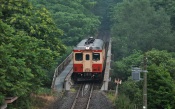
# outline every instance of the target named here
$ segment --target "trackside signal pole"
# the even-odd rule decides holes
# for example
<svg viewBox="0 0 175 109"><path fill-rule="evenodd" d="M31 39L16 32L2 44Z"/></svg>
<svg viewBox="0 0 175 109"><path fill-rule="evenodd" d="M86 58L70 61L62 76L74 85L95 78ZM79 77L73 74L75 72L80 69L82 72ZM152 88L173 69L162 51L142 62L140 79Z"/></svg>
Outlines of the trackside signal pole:
<svg viewBox="0 0 175 109"><path fill-rule="evenodd" d="M147 57L145 53L144 55L144 71L143 69L144 75L144 81L143 94L143 109L147 109Z"/></svg>
<svg viewBox="0 0 175 109"><path fill-rule="evenodd" d="M121 84L122 80L118 79L117 81L115 78L116 87L115 98L119 97L118 96L118 85Z"/></svg>

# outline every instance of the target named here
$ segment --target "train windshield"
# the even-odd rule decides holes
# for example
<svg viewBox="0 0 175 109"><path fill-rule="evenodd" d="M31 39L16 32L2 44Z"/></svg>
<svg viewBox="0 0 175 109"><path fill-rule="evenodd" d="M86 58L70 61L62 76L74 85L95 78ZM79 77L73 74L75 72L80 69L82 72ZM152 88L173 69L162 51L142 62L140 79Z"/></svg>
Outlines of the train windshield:
<svg viewBox="0 0 175 109"><path fill-rule="evenodd" d="M86 60L90 60L89 54L86 54Z"/></svg>
<svg viewBox="0 0 175 109"><path fill-rule="evenodd" d="M93 53L93 61L99 61L100 59L100 53Z"/></svg>
<svg viewBox="0 0 175 109"><path fill-rule="evenodd" d="M75 56L75 60L78 61L82 61L83 59L83 54L81 53L76 53Z"/></svg>

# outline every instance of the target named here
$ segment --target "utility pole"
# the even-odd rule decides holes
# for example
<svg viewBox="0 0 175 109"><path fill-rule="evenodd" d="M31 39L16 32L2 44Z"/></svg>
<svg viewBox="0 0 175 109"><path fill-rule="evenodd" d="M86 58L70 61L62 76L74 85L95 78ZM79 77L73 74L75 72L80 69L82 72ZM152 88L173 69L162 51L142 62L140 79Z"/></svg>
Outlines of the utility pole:
<svg viewBox="0 0 175 109"><path fill-rule="evenodd" d="M144 81L143 94L143 109L147 109L147 57L145 53L144 55L144 71L143 69L144 75Z"/></svg>

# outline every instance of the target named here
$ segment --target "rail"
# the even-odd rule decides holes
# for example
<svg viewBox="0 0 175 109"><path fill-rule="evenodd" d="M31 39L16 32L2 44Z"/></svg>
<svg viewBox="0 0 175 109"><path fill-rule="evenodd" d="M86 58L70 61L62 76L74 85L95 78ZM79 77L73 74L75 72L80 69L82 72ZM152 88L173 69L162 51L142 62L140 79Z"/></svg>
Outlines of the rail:
<svg viewBox="0 0 175 109"><path fill-rule="evenodd" d="M92 96L93 90L93 84L90 92L90 95L88 99L88 103L87 104L86 109L89 109L90 101Z"/></svg>
<svg viewBox="0 0 175 109"><path fill-rule="evenodd" d="M76 103L79 95L80 93L80 91L83 86L82 84L81 86L80 86L75 98L73 103L71 107L71 109L74 109Z"/></svg>
<svg viewBox="0 0 175 109"><path fill-rule="evenodd" d="M72 59L73 55L73 53L72 53L58 66L55 70L55 71L52 82L51 88L54 89L55 87L55 81L59 74L62 72Z"/></svg>
<svg viewBox="0 0 175 109"><path fill-rule="evenodd" d="M92 96L94 84L83 84L80 86L75 98L71 107L71 109L79 109L80 108L85 109L89 109L90 101ZM89 85L89 87L85 87L88 85ZM79 93L82 92L82 94Z"/></svg>

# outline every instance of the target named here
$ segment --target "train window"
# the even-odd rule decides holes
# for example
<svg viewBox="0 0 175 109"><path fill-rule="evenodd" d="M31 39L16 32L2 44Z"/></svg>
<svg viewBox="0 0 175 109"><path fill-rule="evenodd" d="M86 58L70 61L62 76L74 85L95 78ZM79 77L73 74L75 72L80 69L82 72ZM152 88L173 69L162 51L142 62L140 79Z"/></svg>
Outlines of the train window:
<svg viewBox="0 0 175 109"><path fill-rule="evenodd" d="M100 53L93 53L93 61L99 61L100 59Z"/></svg>
<svg viewBox="0 0 175 109"><path fill-rule="evenodd" d="M75 56L75 60L78 61L82 61L83 59L83 54L81 53L76 53Z"/></svg>
<svg viewBox="0 0 175 109"><path fill-rule="evenodd" d="M86 54L86 60L90 60L89 54Z"/></svg>

